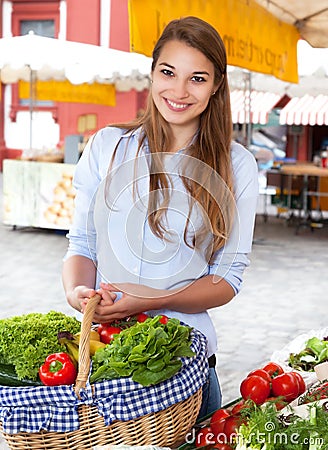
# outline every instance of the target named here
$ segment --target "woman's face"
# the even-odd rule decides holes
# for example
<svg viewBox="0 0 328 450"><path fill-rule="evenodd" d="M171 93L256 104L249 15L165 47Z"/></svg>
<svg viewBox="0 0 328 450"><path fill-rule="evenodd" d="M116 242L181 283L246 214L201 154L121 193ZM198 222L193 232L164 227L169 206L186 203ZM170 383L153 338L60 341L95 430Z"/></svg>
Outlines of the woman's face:
<svg viewBox="0 0 328 450"><path fill-rule="evenodd" d="M187 127L195 133L198 127L201 113L205 110L212 95L216 88L214 81L214 65L202 52L180 41L175 40L169 42L164 45L152 74L152 96L155 104L160 113L167 122L173 127Z"/></svg>

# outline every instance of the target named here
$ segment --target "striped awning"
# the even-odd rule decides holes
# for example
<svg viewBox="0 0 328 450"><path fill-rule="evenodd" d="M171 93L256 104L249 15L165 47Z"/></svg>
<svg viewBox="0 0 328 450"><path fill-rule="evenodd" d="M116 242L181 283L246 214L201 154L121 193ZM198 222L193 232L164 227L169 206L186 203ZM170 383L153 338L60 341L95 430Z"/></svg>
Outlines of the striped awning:
<svg viewBox="0 0 328 450"><path fill-rule="evenodd" d="M279 122L283 125L328 125L328 96L324 95L313 96L309 95L303 95L305 96L292 98L282 110L281 109Z"/></svg>
<svg viewBox="0 0 328 450"><path fill-rule="evenodd" d="M231 99L232 119L234 124L241 124L250 122L254 124L266 124L268 121L268 116L271 110L274 108L281 98L281 95L275 93L255 91L251 91L249 96L249 92L244 90L231 90Z"/></svg>

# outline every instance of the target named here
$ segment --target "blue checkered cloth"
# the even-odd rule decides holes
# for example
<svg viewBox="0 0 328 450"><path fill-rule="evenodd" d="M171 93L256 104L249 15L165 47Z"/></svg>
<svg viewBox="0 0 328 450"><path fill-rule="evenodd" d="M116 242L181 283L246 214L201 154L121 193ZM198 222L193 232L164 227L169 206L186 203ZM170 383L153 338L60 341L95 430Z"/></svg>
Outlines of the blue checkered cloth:
<svg viewBox="0 0 328 450"><path fill-rule="evenodd" d="M105 425L109 426L114 421L125 421L132 420L150 413L155 413L165 409L178 402L185 400L201 388L208 378L207 342L206 337L197 330L193 329L191 333L191 348L197 355L191 358L181 358L183 364L181 370L171 378L156 385L148 387L144 387L128 378L107 380L91 385L87 383L86 388L80 391L80 400L76 395L72 386L60 386L48 387L44 386L30 387L0 387L0 419L4 432L11 435L24 432L31 433L36 433L42 430L50 432L69 432L79 429L79 419L78 408L81 404L96 406L100 415L104 418Z"/></svg>

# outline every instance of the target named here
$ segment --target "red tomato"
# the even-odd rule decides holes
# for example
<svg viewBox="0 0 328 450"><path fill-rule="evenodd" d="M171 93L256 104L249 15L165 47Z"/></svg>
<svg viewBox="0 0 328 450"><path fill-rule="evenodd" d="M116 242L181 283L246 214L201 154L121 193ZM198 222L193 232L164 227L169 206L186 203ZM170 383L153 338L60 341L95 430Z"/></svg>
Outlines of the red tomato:
<svg viewBox="0 0 328 450"><path fill-rule="evenodd" d="M306 390L306 385L304 380L300 373L293 371L291 372L290 372L293 376L297 378L299 385L299 390L298 395L299 395L303 394Z"/></svg>
<svg viewBox="0 0 328 450"><path fill-rule="evenodd" d="M111 324L107 323L103 324L99 324L97 331L99 332L101 342L108 344L113 340L115 334L119 334L122 330L121 328L112 326Z"/></svg>
<svg viewBox="0 0 328 450"><path fill-rule="evenodd" d="M244 400L241 400L241 401L234 405L231 411L231 415L239 415L242 410L243 409L247 407Z"/></svg>
<svg viewBox="0 0 328 450"><path fill-rule="evenodd" d="M160 319L159 320L160 323L165 325L165 323L166 325L169 319L166 315L161 315Z"/></svg>
<svg viewBox="0 0 328 450"><path fill-rule="evenodd" d="M255 370L254 370L248 374L248 377L254 375L260 376L261 377L268 381L270 384L271 382L271 377L269 373L263 369L257 369Z"/></svg>
<svg viewBox="0 0 328 450"><path fill-rule="evenodd" d="M250 399L254 401L257 405L263 404L269 396L270 392L270 383L263 378L257 375L251 375L243 380L240 386L240 391L243 399Z"/></svg>
<svg viewBox="0 0 328 450"><path fill-rule="evenodd" d="M268 372L271 377L272 378L273 378L284 373L284 371L282 367L276 363L274 362L268 362L262 369L267 372Z"/></svg>
<svg viewBox="0 0 328 450"><path fill-rule="evenodd" d="M225 420L230 416L230 412L226 409L222 408L214 412L210 420L210 426L212 430L215 435L216 436L223 432L224 424Z"/></svg>
<svg viewBox="0 0 328 450"><path fill-rule="evenodd" d="M243 421L241 417L239 416L230 416L225 420L224 427L224 431L223 431L226 436L228 442L233 443L234 439L237 435L237 431Z"/></svg>
<svg viewBox="0 0 328 450"><path fill-rule="evenodd" d="M136 318L137 322L141 322L139 323L145 322L148 318L149 316L147 314L143 313L138 313L140 314L137 314Z"/></svg>
<svg viewBox="0 0 328 450"><path fill-rule="evenodd" d="M295 377L290 373L284 373L279 375L272 379L272 392L275 397L283 397L284 401L290 402L296 398L297 398L299 390L299 383L296 377Z"/></svg>
<svg viewBox="0 0 328 450"><path fill-rule="evenodd" d="M215 444L214 434L212 430L209 426L201 428L198 432L197 432L195 440L195 445L197 448Z"/></svg>

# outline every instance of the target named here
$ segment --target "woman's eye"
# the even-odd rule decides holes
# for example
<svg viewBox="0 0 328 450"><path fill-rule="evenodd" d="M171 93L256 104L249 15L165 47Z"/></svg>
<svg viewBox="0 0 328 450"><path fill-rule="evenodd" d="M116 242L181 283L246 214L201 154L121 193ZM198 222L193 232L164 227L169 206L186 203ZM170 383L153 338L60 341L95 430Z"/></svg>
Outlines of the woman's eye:
<svg viewBox="0 0 328 450"><path fill-rule="evenodd" d="M161 72L162 73L167 76L171 76L170 77L174 75L172 71L168 69L165 69L161 70Z"/></svg>
<svg viewBox="0 0 328 450"><path fill-rule="evenodd" d="M199 83L204 82L206 81L204 77L200 76L193 76L191 79L191 80L196 82Z"/></svg>

